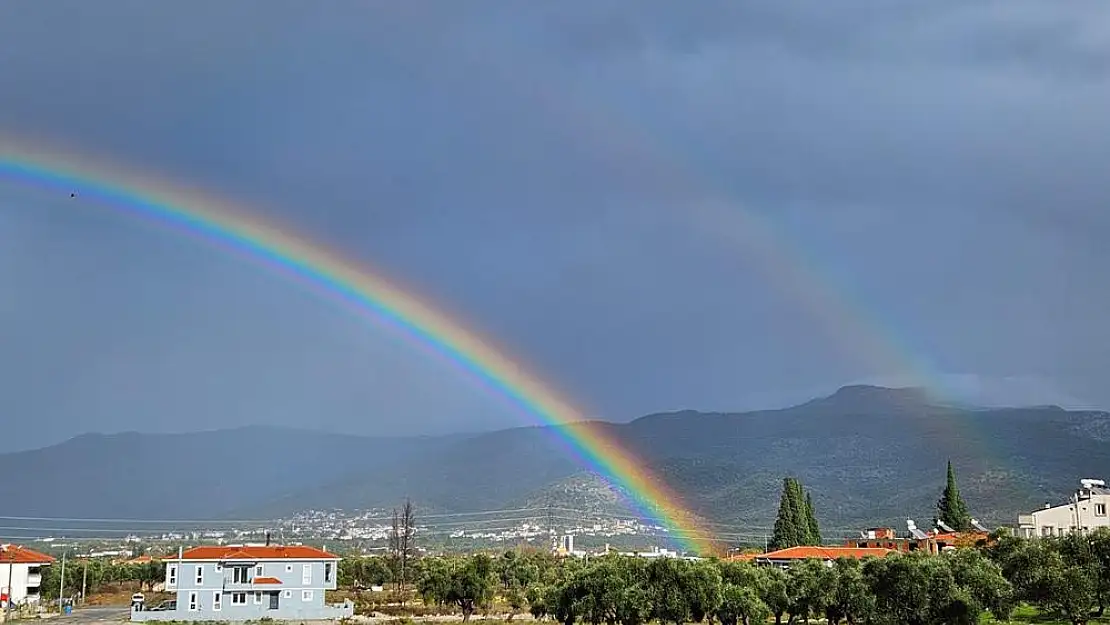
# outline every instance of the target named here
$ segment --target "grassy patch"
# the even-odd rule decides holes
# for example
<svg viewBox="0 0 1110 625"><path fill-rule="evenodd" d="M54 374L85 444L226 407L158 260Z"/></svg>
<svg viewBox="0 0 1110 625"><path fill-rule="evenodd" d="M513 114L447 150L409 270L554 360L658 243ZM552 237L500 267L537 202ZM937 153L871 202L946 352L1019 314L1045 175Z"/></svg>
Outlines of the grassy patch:
<svg viewBox="0 0 1110 625"><path fill-rule="evenodd" d="M1028 624L1047 625L1071 625L1068 621L1058 620L1042 614L1034 607L1027 605L1021 605L1014 610L1009 620L1003 621L996 620L986 612L980 622L983 625L1024 625ZM1092 618L1088 624L1110 624L1110 614L1101 618Z"/></svg>

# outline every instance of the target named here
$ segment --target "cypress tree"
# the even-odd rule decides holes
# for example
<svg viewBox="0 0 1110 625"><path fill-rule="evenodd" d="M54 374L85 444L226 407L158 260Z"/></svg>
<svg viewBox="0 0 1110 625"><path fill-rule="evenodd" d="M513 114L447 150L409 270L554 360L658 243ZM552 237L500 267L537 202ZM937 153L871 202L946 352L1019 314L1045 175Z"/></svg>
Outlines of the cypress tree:
<svg viewBox="0 0 1110 625"><path fill-rule="evenodd" d="M966 531L971 529L971 518L966 505L962 498L957 485L955 473L950 459L947 465L947 482L941 497L937 502L938 520L958 531Z"/></svg>
<svg viewBox="0 0 1110 625"><path fill-rule="evenodd" d="M815 514L811 494L807 491L805 496L805 500L807 527L810 541L808 544L818 546L822 544L821 536L819 526Z"/></svg>
<svg viewBox="0 0 1110 625"><path fill-rule="evenodd" d="M796 494L796 481L788 477L784 479L779 508L770 545L771 550L777 550L804 544L805 532L804 517L799 514L800 502Z"/></svg>
<svg viewBox="0 0 1110 625"><path fill-rule="evenodd" d="M797 478L790 478L791 500L793 502L798 529L798 540L797 545L810 545L812 541L806 507L805 493L800 482Z"/></svg>

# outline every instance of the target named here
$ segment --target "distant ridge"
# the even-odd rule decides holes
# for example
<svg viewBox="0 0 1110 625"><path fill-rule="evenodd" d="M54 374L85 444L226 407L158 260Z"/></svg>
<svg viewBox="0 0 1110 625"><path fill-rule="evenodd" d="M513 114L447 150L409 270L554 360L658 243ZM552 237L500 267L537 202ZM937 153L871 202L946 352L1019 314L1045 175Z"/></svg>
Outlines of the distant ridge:
<svg viewBox="0 0 1110 625"><path fill-rule="evenodd" d="M866 410L871 411L879 409L902 408L922 408L936 405L925 388L915 387L890 388L867 385L848 385L840 388L829 396L816 398L794 408L802 408L823 407L844 410Z"/></svg>
<svg viewBox="0 0 1110 625"><path fill-rule="evenodd" d="M648 415L627 423L597 423L706 518L739 527L764 528L771 524L783 475L799 476L812 491L823 526L835 533L875 524L903 525L906 518L929 518L943 482L944 463L951 457L958 471L962 492L975 516L990 523L1012 523L1018 513L1067 495L1080 477L1110 477L1110 416L1104 411L1070 411L1059 407L973 408L941 404L921 389L850 385L825 396L789 408L738 413L681 411ZM567 453L561 439L544 427L525 427L471 435L387 439L257 426L220 431L179 434L87 434L48 448L0 455L0 471L21 478L0 483L0 497L9 516L148 519L267 518L309 508L367 509L394 506L408 495L426 509L453 512L501 509L547 497L572 503L575 508L613 513L621 498Z"/></svg>

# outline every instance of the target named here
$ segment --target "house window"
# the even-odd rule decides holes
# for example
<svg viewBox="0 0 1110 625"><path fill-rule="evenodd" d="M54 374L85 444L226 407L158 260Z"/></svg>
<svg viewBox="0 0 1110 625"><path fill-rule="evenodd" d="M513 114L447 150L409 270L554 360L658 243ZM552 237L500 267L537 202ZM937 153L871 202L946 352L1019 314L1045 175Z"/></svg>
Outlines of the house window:
<svg viewBox="0 0 1110 625"><path fill-rule="evenodd" d="M260 564L255 567L255 576L258 577L264 576L263 575L264 566Z"/></svg>
<svg viewBox="0 0 1110 625"><path fill-rule="evenodd" d="M1095 506L1095 516L1106 516L1106 503L1096 503Z"/></svg>
<svg viewBox="0 0 1110 625"><path fill-rule="evenodd" d="M249 583L250 579L249 573L250 569L249 567L233 567L233 583L242 584Z"/></svg>
<svg viewBox="0 0 1110 625"><path fill-rule="evenodd" d="M324 564L324 579L325 583L330 583L332 580L332 567L334 566L329 562Z"/></svg>
<svg viewBox="0 0 1110 625"><path fill-rule="evenodd" d="M243 592L232 593L231 600L231 605L247 605L247 593Z"/></svg>
<svg viewBox="0 0 1110 625"><path fill-rule="evenodd" d="M177 582L177 565L172 565L168 567L168 576L167 585L175 585Z"/></svg>
<svg viewBox="0 0 1110 625"><path fill-rule="evenodd" d="M203 565L199 563L196 567L196 573L195 582L197 586L203 586Z"/></svg>
<svg viewBox="0 0 1110 625"><path fill-rule="evenodd" d="M261 591L256 591L254 594L254 604L257 605L261 605L262 603L262 599L263 595Z"/></svg>
<svg viewBox="0 0 1110 625"><path fill-rule="evenodd" d="M312 601L313 597L313 590L302 590L302 601L307 602Z"/></svg>
<svg viewBox="0 0 1110 625"><path fill-rule="evenodd" d="M284 593L284 598L288 599L292 597L292 591L290 590L285 590Z"/></svg>
<svg viewBox="0 0 1110 625"><path fill-rule="evenodd" d="M215 591L213 594L212 610L216 611L220 611L222 607L222 593L219 591Z"/></svg>
<svg viewBox="0 0 1110 625"><path fill-rule="evenodd" d="M302 584L306 585L312 583L312 564L304 564L302 567Z"/></svg>
<svg viewBox="0 0 1110 625"><path fill-rule="evenodd" d="M198 592L189 592L188 611L198 611Z"/></svg>

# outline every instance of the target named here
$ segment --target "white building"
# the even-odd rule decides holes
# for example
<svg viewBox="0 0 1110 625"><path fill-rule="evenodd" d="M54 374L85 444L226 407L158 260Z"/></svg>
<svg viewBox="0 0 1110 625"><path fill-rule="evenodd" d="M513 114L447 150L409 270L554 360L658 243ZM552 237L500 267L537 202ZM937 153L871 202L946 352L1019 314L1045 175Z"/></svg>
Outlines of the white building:
<svg viewBox="0 0 1110 625"><path fill-rule="evenodd" d="M40 587L42 582L41 567L55 562L52 557L21 546L3 543L0 547L0 607L6 607L8 600L14 605L26 603L38 603L40 595Z"/></svg>
<svg viewBox="0 0 1110 625"><path fill-rule="evenodd" d="M270 620L288 622L336 620L353 617L354 605L350 602L335 606L325 604L326 592L337 588L339 557L315 547L291 545L216 545L195 547L179 552L177 559L166 559L165 590L177 595L171 610L132 610L131 621L210 621L233 622Z"/></svg>
<svg viewBox="0 0 1110 625"><path fill-rule="evenodd" d="M1085 533L1100 527L1110 527L1110 517L1107 512L1110 501L1110 489L1106 489L1104 480L1083 479L1081 483L1081 488L1072 494L1068 502L1054 506L1046 503L1045 507L1028 514L1018 515L1018 535L1026 538L1039 537L1061 536L1078 531Z"/></svg>

